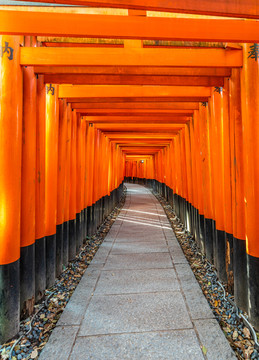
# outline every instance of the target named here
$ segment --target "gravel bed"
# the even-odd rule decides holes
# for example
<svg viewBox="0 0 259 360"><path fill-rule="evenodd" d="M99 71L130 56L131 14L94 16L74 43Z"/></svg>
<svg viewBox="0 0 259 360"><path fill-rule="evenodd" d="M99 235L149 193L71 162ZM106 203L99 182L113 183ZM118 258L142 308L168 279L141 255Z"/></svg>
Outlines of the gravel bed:
<svg viewBox="0 0 259 360"><path fill-rule="evenodd" d="M243 321L240 321L230 301L234 301L233 296L227 292L227 288L226 283L222 285L225 291L225 298L223 290L217 281L216 270L199 251L198 247L190 233L188 233L175 214L172 208L165 199L158 194L154 192L153 193L156 197L164 209L174 231L178 241L181 246L184 253L201 288L215 316L238 359L244 359L259 360L259 349L255 349L255 344L251 335L249 328L245 325ZM239 310L246 318L247 314ZM259 333L256 333L258 339L259 337Z"/></svg>
<svg viewBox="0 0 259 360"><path fill-rule="evenodd" d="M50 289L45 290L45 300L41 303L35 305L34 309L34 313L31 317L21 321L19 335L6 344L0 345L0 359L5 360L9 359L14 360L37 359L48 339L64 309L85 271L91 262L93 258L120 212L124 204L126 195L126 189L124 186L124 192L121 200L118 205L98 229L97 233L91 237L87 238L79 254L73 261L71 261ZM19 338L19 342L15 345L11 355L10 350Z"/></svg>

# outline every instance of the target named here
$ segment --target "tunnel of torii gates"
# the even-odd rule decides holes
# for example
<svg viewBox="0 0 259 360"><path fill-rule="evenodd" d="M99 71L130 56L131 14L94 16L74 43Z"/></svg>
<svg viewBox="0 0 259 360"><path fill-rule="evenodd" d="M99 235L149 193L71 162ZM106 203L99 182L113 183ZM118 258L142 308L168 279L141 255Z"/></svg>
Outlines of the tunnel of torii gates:
<svg viewBox="0 0 259 360"><path fill-rule="evenodd" d="M86 237L95 233L97 228L117 204L122 193L124 179L143 183L157 191L171 203L177 215L196 239L201 251L216 268L219 279L227 284L234 294L236 304L247 312L254 327L259 328L259 251L258 228L259 200L259 24L259 0L186 1L138 0L57 0L62 4L84 5L80 7L0 6L0 13L0 226L0 344L18 333L20 316L31 313L34 303L42 299L45 289L51 287L69 261L77 255Z"/></svg>

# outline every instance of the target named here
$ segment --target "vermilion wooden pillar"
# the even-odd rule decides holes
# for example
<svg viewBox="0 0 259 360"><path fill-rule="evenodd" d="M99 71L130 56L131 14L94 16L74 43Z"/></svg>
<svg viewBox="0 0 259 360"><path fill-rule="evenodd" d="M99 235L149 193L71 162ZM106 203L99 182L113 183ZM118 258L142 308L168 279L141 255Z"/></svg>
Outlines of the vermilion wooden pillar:
<svg viewBox="0 0 259 360"><path fill-rule="evenodd" d="M70 209L69 205L70 189L71 156L71 133L72 113L71 104L67 103L67 124L66 145L66 149L65 147L66 155L66 165L65 188L64 211L64 218L63 241L63 266L67 266L69 259L69 231L70 233L69 224L70 217L69 215Z"/></svg>
<svg viewBox="0 0 259 360"><path fill-rule="evenodd" d="M196 234L199 245L203 254L205 251L205 244L204 237L205 239L204 230L204 203L203 190L202 171L201 148L201 140L200 121L201 123L200 116L200 111L195 111L193 119L194 125L194 140L195 162L196 176L197 186L196 190L197 194L196 217L196 224L195 226L196 230Z"/></svg>
<svg viewBox="0 0 259 360"><path fill-rule="evenodd" d="M45 182L45 198L46 202L45 209L46 237L46 286L49 287L54 283L56 276L56 233L57 211L57 180L58 176L57 172L58 168L58 140L59 118L58 93L58 86L49 84L46 84L46 150L46 155L45 159L46 163L45 174L46 177Z"/></svg>
<svg viewBox="0 0 259 360"><path fill-rule="evenodd" d="M208 143L209 148L208 150L210 154L210 171L211 177L210 175L211 189L211 200L213 205L212 208L212 234L211 239L213 244L212 248L213 252L212 259L214 265L216 266L217 259L216 254L217 241L216 240L216 207L215 205L217 192L216 191L216 181L217 171L215 158L217 154L216 129L214 122L215 118L214 115L214 111L213 100L211 97L208 102L208 123L209 141L209 145Z"/></svg>
<svg viewBox="0 0 259 360"><path fill-rule="evenodd" d="M202 105L200 104L199 112L200 116L200 129L201 151L202 177L203 194L204 204L204 230L205 228L204 241L205 253L207 258L211 263L213 260L213 226L212 228L213 220L212 192L212 185L211 180L212 176L211 169L210 143L209 120L208 102Z"/></svg>
<svg viewBox="0 0 259 360"><path fill-rule="evenodd" d="M232 165L231 158L231 143L230 128L229 105L229 80L227 77L224 81L223 96L223 116L222 133L223 139L223 180L224 202L224 227L226 235L226 250L225 261L228 289L232 294L234 289L233 266L233 219L232 215L233 211L232 206L232 194L231 169Z"/></svg>
<svg viewBox="0 0 259 360"><path fill-rule="evenodd" d="M59 99L59 120L58 143L58 153L57 176L57 215L56 238L56 276L59 276L62 271L63 263L63 244L64 228L65 202L65 187L66 175L67 160L66 156L67 154L66 150L67 132L67 102L63 99Z"/></svg>
<svg viewBox="0 0 259 360"><path fill-rule="evenodd" d="M82 163L81 170L81 211L82 231L82 241L84 241L86 237L86 227L85 208L85 168L86 148L86 122L84 117L82 117L82 125L81 132L82 130L81 139L81 159Z"/></svg>
<svg viewBox="0 0 259 360"><path fill-rule="evenodd" d="M46 140L46 88L44 82L44 75L38 75L37 84L36 111L36 168L35 179L36 183L35 190L35 240L35 300L38 301L43 297L46 286L46 261L45 216L45 168L46 164L45 160L46 152L45 154Z"/></svg>
<svg viewBox="0 0 259 360"><path fill-rule="evenodd" d="M81 191L82 187L82 178L81 174L82 170L82 122L80 114L77 114L77 123L76 146L76 253L78 253L83 243L82 232L82 228L81 207L82 201L81 199L82 195Z"/></svg>
<svg viewBox="0 0 259 360"><path fill-rule="evenodd" d="M93 184L93 174L94 158L93 153L94 155L94 143L95 139L94 134L95 130L94 129L93 124L89 124L87 121L88 130L87 131L87 138L86 157L87 161L86 176L87 183L86 184L87 209L87 233L90 237L93 233L93 207L92 209L93 201L93 190L92 192Z"/></svg>
<svg viewBox="0 0 259 360"><path fill-rule="evenodd" d="M68 249L69 255L69 260L75 259L76 254L76 235L77 237L76 228L76 216L77 192L77 154L76 150L77 142L77 118L76 111L74 110L72 111L71 126L71 136L70 159L70 173L69 196L69 251Z"/></svg>
<svg viewBox="0 0 259 360"><path fill-rule="evenodd" d="M196 136L195 122L199 121L198 120L198 112L197 109L194 113L193 118L190 123L190 133L191 155L191 162L192 164L190 177L191 175L193 186L192 207L191 226L192 232L194 235L195 239L199 240L198 235L198 226L197 228L198 220L198 194L197 187L198 189L197 168L197 158L196 153L197 149L196 140L195 136Z"/></svg>
<svg viewBox="0 0 259 360"><path fill-rule="evenodd" d="M32 66L23 68L23 100L22 153L22 168L21 191L21 247L20 270L20 295L21 311L30 315L33 311L33 307L35 300L35 189L36 153L36 77ZM30 37L25 37L25 46L30 46Z"/></svg>
<svg viewBox="0 0 259 360"><path fill-rule="evenodd" d="M94 153L93 180L93 185L92 189L93 193L93 204L94 214L93 218L94 224L94 232L96 232L98 225L99 225L97 219L98 219L99 211L99 202L98 204L99 196L99 188L98 184L102 181L101 180L99 176L99 171L100 151L100 131L94 128L95 132L95 136Z"/></svg>
<svg viewBox="0 0 259 360"><path fill-rule="evenodd" d="M185 128L184 128L180 131L181 143L181 148L180 150L181 154L182 174L182 218L185 225L187 222L187 205L188 193L187 176L186 157L186 153L185 134Z"/></svg>
<svg viewBox="0 0 259 360"><path fill-rule="evenodd" d="M223 96L223 89L218 90L213 88L212 93L212 102L211 100L212 107L211 116L212 120L213 152L213 157L212 159L214 167L213 178L214 176L214 188L215 196L214 200L215 206L216 234L216 243L214 249L214 258L219 278L223 281L227 282L226 263L226 242L224 210L224 136L223 121L224 117Z"/></svg>
<svg viewBox="0 0 259 360"><path fill-rule="evenodd" d="M19 272L20 266L20 226L21 192L21 161L22 139L22 73L19 63L20 49L20 38L16 36L0 36L0 43L2 55L0 58L0 80L1 86L0 109L0 188L0 298L0 343L4 343L7 340L16 335L19 330L20 310L20 276Z"/></svg>
<svg viewBox="0 0 259 360"><path fill-rule="evenodd" d="M188 231L191 231L191 207L193 190L192 187L191 167L191 157L190 138L190 125L188 122L185 126L185 134L186 154L186 161L187 181L187 187L188 195L187 202L188 200L186 212L187 210L186 223L186 227Z"/></svg>
<svg viewBox="0 0 259 360"><path fill-rule="evenodd" d="M88 164L88 159L87 154L88 148L87 150L88 144L88 132L89 126L85 119L85 145L84 149L85 155L84 164L84 215L85 225L84 229L85 235L85 240L87 237L87 224L88 220L87 203L87 186L88 178L87 180Z"/></svg>
<svg viewBox="0 0 259 360"><path fill-rule="evenodd" d="M230 126L231 152L232 186L233 232L233 238L234 290L234 295L237 305L242 309L247 311L247 266L246 247L245 216L244 187L244 163L243 159L244 151L242 125L243 127L241 101L241 94L240 69L232 69L232 75L230 79ZM245 105L245 99L243 99L244 103Z"/></svg>
<svg viewBox="0 0 259 360"><path fill-rule="evenodd" d="M248 280L248 312L250 320L256 328L259 328L259 273L259 253L258 230L259 194L259 128L258 124L259 112L259 62L258 53L253 45L249 44L244 44L243 59L244 64L242 71L241 93L242 107L243 136L244 164L244 193L245 209L246 231L247 270Z"/></svg>

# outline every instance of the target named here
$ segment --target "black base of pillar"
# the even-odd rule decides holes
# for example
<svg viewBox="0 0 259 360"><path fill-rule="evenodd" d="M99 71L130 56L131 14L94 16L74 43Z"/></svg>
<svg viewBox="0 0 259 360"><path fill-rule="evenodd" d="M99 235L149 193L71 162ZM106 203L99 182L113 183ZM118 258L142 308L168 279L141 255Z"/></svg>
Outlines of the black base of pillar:
<svg viewBox="0 0 259 360"><path fill-rule="evenodd" d="M35 302L35 244L32 245L21 247L20 260L20 306L22 315L31 315L33 311L33 307Z"/></svg>
<svg viewBox="0 0 259 360"><path fill-rule="evenodd" d="M217 244L216 251L216 265L218 273L218 277L221 281L226 283L227 281L226 262L226 235L225 231L220 230L216 230L217 239L216 240Z"/></svg>
<svg viewBox="0 0 259 360"><path fill-rule="evenodd" d="M94 205L93 203L91 207L92 209L92 214L91 218L92 228L92 235L96 232L97 228L96 219L96 211L97 213L96 207L96 203L94 203Z"/></svg>
<svg viewBox="0 0 259 360"><path fill-rule="evenodd" d="M76 214L76 254L78 254L81 248L83 243L82 236L82 227L81 216L81 212Z"/></svg>
<svg viewBox="0 0 259 360"><path fill-rule="evenodd" d="M86 220L85 217L85 213L84 208L81 212L81 224L82 240L82 245L85 241L86 237L86 228L85 224Z"/></svg>
<svg viewBox="0 0 259 360"><path fill-rule="evenodd" d="M4 265L0 265L0 344L4 343L16 335L19 332L20 314L20 259L12 263Z"/></svg>
<svg viewBox="0 0 259 360"><path fill-rule="evenodd" d="M68 265L69 249L69 221L67 221L63 223L63 267L66 267Z"/></svg>
<svg viewBox="0 0 259 360"><path fill-rule="evenodd" d="M63 267L63 224L60 224L56 226L56 277L57 277L62 273Z"/></svg>
<svg viewBox="0 0 259 360"><path fill-rule="evenodd" d="M179 211L178 200L178 196L175 192L174 194L174 199L173 197L174 206L174 210L175 212L177 217L179 217Z"/></svg>
<svg viewBox="0 0 259 360"><path fill-rule="evenodd" d="M179 201L179 216L182 223L184 224L184 200L180 195L178 199Z"/></svg>
<svg viewBox="0 0 259 360"><path fill-rule="evenodd" d="M47 236L46 239L46 288L50 287L54 284L56 276L56 234L52 234L54 235Z"/></svg>
<svg viewBox="0 0 259 360"><path fill-rule="evenodd" d="M100 199L96 201L95 206L95 232L96 232L100 224Z"/></svg>
<svg viewBox="0 0 259 360"><path fill-rule="evenodd" d="M215 220L212 220L212 226L213 242L213 263L216 268L217 268L217 250L216 252L217 246L217 237L216 224Z"/></svg>
<svg viewBox="0 0 259 360"><path fill-rule="evenodd" d="M201 249L201 245L200 232L199 215L198 209L194 208L194 237L197 244L199 248L200 249Z"/></svg>
<svg viewBox="0 0 259 360"><path fill-rule="evenodd" d="M202 254L205 254L205 220L204 215L200 215L198 212L199 226L199 233L200 243L200 247Z"/></svg>
<svg viewBox="0 0 259 360"><path fill-rule="evenodd" d="M87 235L88 237L92 236L92 225L91 221L92 215L92 211L91 206L88 206L87 209Z"/></svg>
<svg viewBox="0 0 259 360"><path fill-rule="evenodd" d="M86 242L87 236L87 215L88 217L87 212L87 206L84 210L84 236L85 234L84 238L84 242Z"/></svg>
<svg viewBox="0 0 259 360"><path fill-rule="evenodd" d="M101 200L101 223L103 223L105 217L104 213L105 209L105 197L102 197Z"/></svg>
<svg viewBox="0 0 259 360"><path fill-rule="evenodd" d="M76 256L76 223L76 219L74 219L69 221L69 253L68 255L69 261L73 260Z"/></svg>
<svg viewBox="0 0 259 360"><path fill-rule="evenodd" d="M44 236L43 238L37 239L36 238L35 245L35 298L36 302L40 301L44 296L44 291L46 288L46 243L45 245L46 240Z"/></svg>
<svg viewBox="0 0 259 360"><path fill-rule="evenodd" d="M104 219L108 216L109 212L109 197L107 194L104 198Z"/></svg>
<svg viewBox="0 0 259 360"><path fill-rule="evenodd" d="M251 256L252 255L247 255L248 280L248 305L249 303L248 311L249 319L253 325L258 331L259 329L259 258Z"/></svg>
<svg viewBox="0 0 259 360"><path fill-rule="evenodd" d="M234 294L234 283L233 264L233 235L229 233L226 232L226 268L227 276L228 292L231 292L229 293Z"/></svg>
<svg viewBox="0 0 259 360"><path fill-rule="evenodd" d="M190 215L190 227L191 231L190 231L193 235L194 233L194 208L192 204L190 202L190 209L189 207Z"/></svg>
<svg viewBox="0 0 259 360"><path fill-rule="evenodd" d="M80 213L81 225L81 238L82 244L83 246L85 236L84 231L84 223L85 221L84 216L84 212L82 209Z"/></svg>
<svg viewBox="0 0 259 360"><path fill-rule="evenodd" d="M186 227L187 231L191 232L191 205L188 201L186 204Z"/></svg>
<svg viewBox="0 0 259 360"><path fill-rule="evenodd" d="M205 234L205 238L204 242L205 246L205 251L206 257L209 261L209 262L213 263L213 230L212 219L209 219L205 218L204 220Z"/></svg>
<svg viewBox="0 0 259 360"><path fill-rule="evenodd" d="M248 298L247 293L248 295L247 284L247 263L246 244L246 240L240 240L234 237L233 242L233 260L234 282L234 296L236 304L244 311L248 311Z"/></svg>
<svg viewBox="0 0 259 360"><path fill-rule="evenodd" d="M103 198L100 198L99 201L99 225L98 225L99 227L102 223L103 219Z"/></svg>

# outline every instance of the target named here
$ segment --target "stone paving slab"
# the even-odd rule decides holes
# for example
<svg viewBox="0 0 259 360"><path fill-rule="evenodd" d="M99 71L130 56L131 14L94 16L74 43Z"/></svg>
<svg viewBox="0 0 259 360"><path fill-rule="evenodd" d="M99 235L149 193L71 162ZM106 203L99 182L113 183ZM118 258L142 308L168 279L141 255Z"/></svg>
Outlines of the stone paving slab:
<svg viewBox="0 0 259 360"><path fill-rule="evenodd" d="M202 343L207 349L207 353L206 355L208 360L232 360L237 359L233 351L229 345L216 319L208 319L206 320L195 320L194 323L198 333L200 339Z"/></svg>
<svg viewBox="0 0 259 360"><path fill-rule="evenodd" d="M68 303L65 310L62 314L59 320L58 325L80 325L86 310L87 306L89 303L96 286L98 280L100 275L101 271L89 267L85 272L83 277L75 290Z"/></svg>
<svg viewBox="0 0 259 360"><path fill-rule="evenodd" d="M116 294L133 293L148 292L171 291L179 291L180 287L174 269L151 269L146 270L142 269L143 270L124 270L102 271L98 284L95 291L95 295L106 294Z"/></svg>
<svg viewBox="0 0 259 360"><path fill-rule="evenodd" d="M165 244L167 240L160 235L154 235L153 233L151 234L133 234L135 235L130 234L126 235L127 234L123 234L123 236L118 236L116 240L116 244L123 243L128 243L141 242L158 243Z"/></svg>
<svg viewBox="0 0 259 360"><path fill-rule="evenodd" d="M75 341L79 328L78 326L57 326L53 331L46 346L44 348L40 356L40 360L58 360L56 359L68 360L70 355L71 350Z"/></svg>
<svg viewBox="0 0 259 360"><path fill-rule="evenodd" d="M181 286L184 292L188 292L188 291L196 289L200 290L200 287L197 281L196 280L194 275L188 263L186 264L175 264L175 266L176 272L180 281Z"/></svg>
<svg viewBox="0 0 259 360"><path fill-rule="evenodd" d="M115 243L111 251L111 255L120 254L132 254L139 253L137 254L144 253L154 253L162 252L164 253L168 251L168 249L165 242L163 244L154 242L150 242L146 241L147 242L138 241L140 242L128 243Z"/></svg>
<svg viewBox="0 0 259 360"><path fill-rule="evenodd" d="M184 330L180 331L172 331L147 333L129 334L110 335L86 337L78 337L77 339L70 358L72 360L115 360L113 359L123 360L204 360L195 332L192 330Z"/></svg>
<svg viewBox="0 0 259 360"><path fill-rule="evenodd" d="M184 264L188 265L188 262L182 250L183 249L174 249L174 250L170 247L169 246L169 251L172 258L174 264Z"/></svg>
<svg viewBox="0 0 259 360"><path fill-rule="evenodd" d="M185 306L183 297L180 292L168 292L164 293L158 292L156 293L149 293L121 295L93 296L87 310L79 332L79 336L133 332L160 330L181 329L192 328L192 324Z"/></svg>
<svg viewBox="0 0 259 360"><path fill-rule="evenodd" d="M194 288L196 289L187 290L183 289L184 294L186 299L186 302L190 310L191 319L209 319L214 318L214 316L210 307L200 288Z"/></svg>
<svg viewBox="0 0 259 360"><path fill-rule="evenodd" d="M65 309L40 357L40 360L90 360L168 360L231 360L235 357L209 306L172 230L162 207L148 189L137 185L127 184L128 192L125 205L106 237L104 241L80 282ZM206 358L202 352L202 345L208 350Z"/></svg>
<svg viewBox="0 0 259 360"><path fill-rule="evenodd" d="M149 254L128 254L114 255L110 254L104 267L105 270L112 269L143 269L150 268L148 269L161 268L171 268L173 267L171 259L169 253L151 253Z"/></svg>

